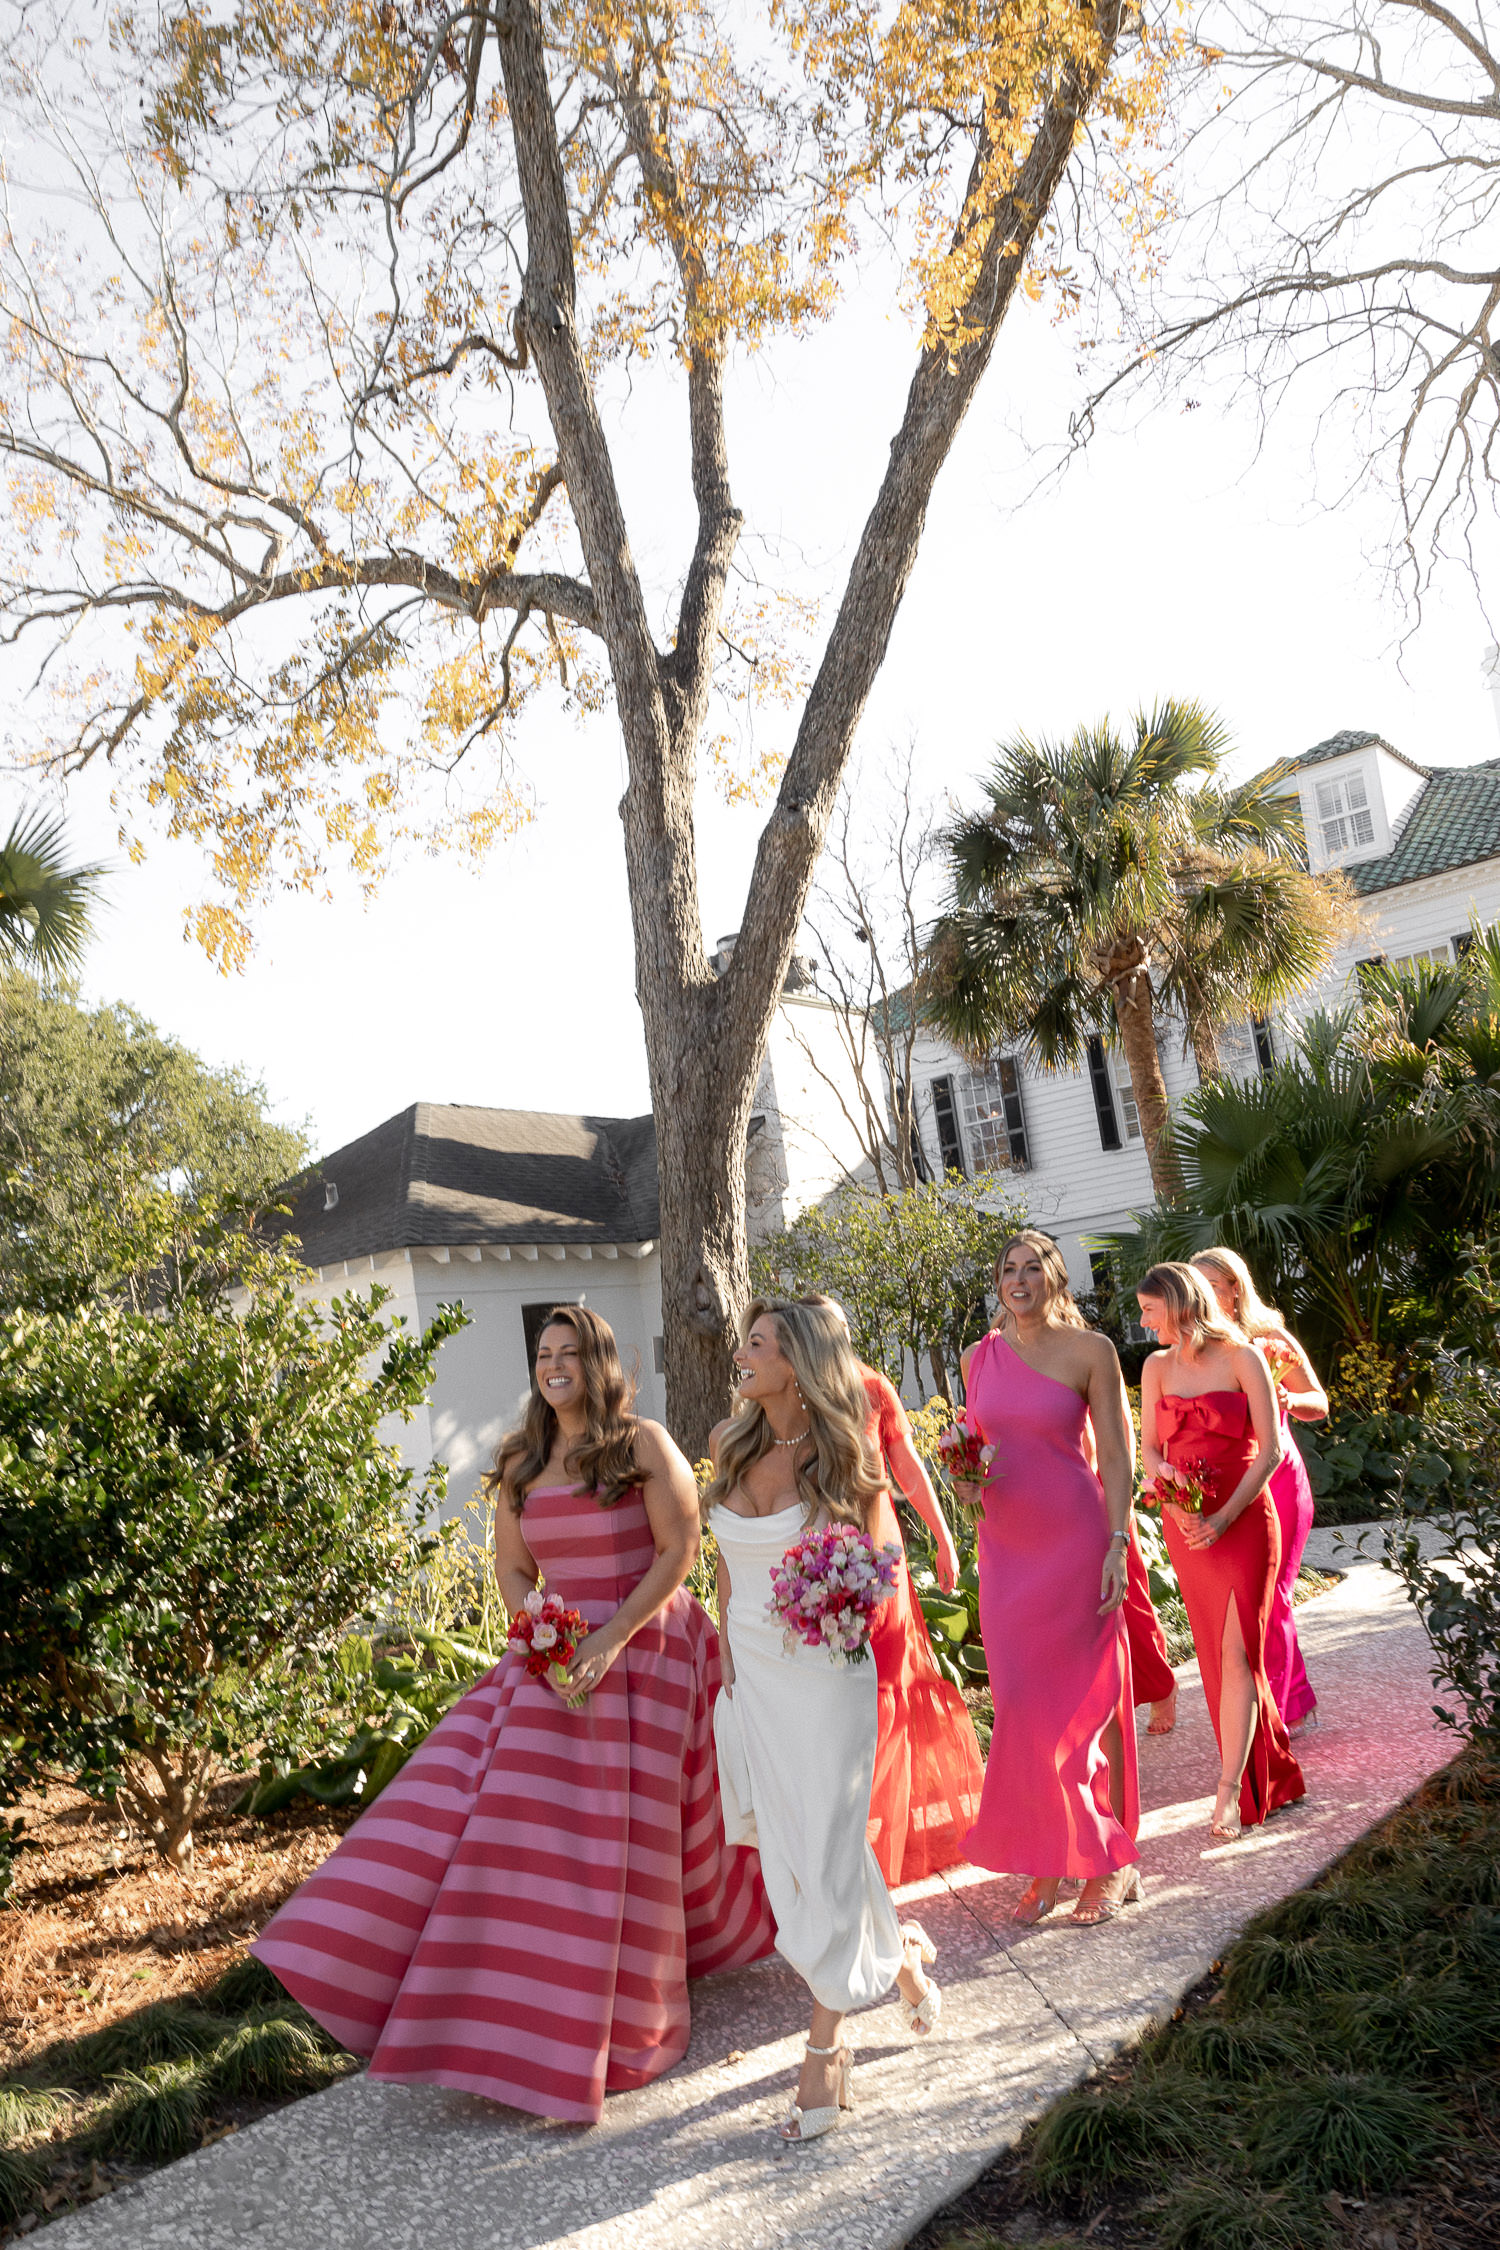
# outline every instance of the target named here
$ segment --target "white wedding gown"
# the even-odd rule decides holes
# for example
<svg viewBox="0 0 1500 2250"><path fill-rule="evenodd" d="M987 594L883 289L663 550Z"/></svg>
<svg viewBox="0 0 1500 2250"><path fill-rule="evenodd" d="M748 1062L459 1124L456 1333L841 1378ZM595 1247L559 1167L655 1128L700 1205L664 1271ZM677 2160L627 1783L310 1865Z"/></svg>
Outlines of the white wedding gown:
<svg viewBox="0 0 1500 2250"><path fill-rule="evenodd" d="M756 1846L777 1930L776 1947L824 2006L841 2013L883 1999L901 1970L902 1950L896 1911L866 1837L877 1737L877 1680L874 1659L840 1665L819 1649L783 1646L782 1629L769 1615L770 1571L805 1528L805 1510L798 1504L765 1517L745 1517L718 1505L709 1520L731 1578L727 1638L735 1673L733 1691L719 1694L713 1718L727 1842Z"/></svg>

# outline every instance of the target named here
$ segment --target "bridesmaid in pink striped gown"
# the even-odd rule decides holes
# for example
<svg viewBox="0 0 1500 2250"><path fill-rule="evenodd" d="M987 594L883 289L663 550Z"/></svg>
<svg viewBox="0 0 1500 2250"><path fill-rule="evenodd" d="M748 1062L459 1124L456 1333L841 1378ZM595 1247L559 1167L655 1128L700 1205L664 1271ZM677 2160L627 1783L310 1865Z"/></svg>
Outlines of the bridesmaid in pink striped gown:
<svg viewBox="0 0 1500 2250"><path fill-rule="evenodd" d="M720 1678L717 1633L683 1583L698 1547L698 1502L691 1470L664 1429L634 1417L611 1330L586 1307L558 1307L540 1337L532 1400L496 1456L497 1577L512 1612L538 1582L584 1614L593 1629L577 1650L565 1692L527 1675L521 1656L511 1654L453 1708L325 1863L273 1919L252 1949L336 2039L370 2058L372 2076L453 2086L551 2118L597 2122L606 2092L645 2085L679 2061L689 2042L688 1978L761 1957L774 1939L755 1853L726 1846L718 1800L711 1713ZM563 1696L582 1689L588 1701L573 1711Z"/></svg>

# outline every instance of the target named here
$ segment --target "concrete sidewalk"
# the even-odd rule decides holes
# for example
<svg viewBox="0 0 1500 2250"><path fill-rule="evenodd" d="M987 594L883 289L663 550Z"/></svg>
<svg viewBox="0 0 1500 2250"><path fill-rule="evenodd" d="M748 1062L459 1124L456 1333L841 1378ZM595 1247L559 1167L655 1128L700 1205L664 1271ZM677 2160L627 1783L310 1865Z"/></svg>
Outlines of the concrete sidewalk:
<svg viewBox="0 0 1500 2250"><path fill-rule="evenodd" d="M858 2111L843 2130L796 2151L773 2137L792 2085L807 2013L804 1990L777 1960L697 1985L691 2052L674 2073L641 2093L612 2097L596 2129L549 2124L442 2090L375 2085L361 2077L303 2101L46 2230L49 2250L455 2250L694 2250L724 2242L755 2250L893 2250L1009 2145L1039 2109L1171 2010L1254 1912L1312 1877L1452 1753L1453 1736L1434 1721L1424 1632L1391 1574L1343 1552L1344 1582L1298 1612L1299 1627L1323 1725L1299 1741L1309 1799L1230 1847L1210 1847L1206 1831L1218 1761L1195 1667L1185 1669L1175 1734L1141 1741L1146 1904L1091 1932L1053 1923L1017 1932L1006 1918L1023 1885L968 1868L903 1894L938 1942L946 2008L936 2036L914 2044L891 2004L856 2018Z"/></svg>

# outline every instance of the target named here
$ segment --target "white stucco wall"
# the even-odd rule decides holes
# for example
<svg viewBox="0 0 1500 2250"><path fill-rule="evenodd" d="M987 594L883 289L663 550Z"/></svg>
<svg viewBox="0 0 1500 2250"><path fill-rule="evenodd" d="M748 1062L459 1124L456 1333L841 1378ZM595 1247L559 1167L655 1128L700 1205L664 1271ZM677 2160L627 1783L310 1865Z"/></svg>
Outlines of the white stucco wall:
<svg viewBox="0 0 1500 2250"><path fill-rule="evenodd" d="M347 1277L342 1268L325 1269L304 1294L319 1301L378 1282L395 1292L384 1315L402 1314L414 1326L426 1326L442 1302L462 1301L471 1324L440 1348L430 1402L408 1426L393 1419L380 1433L419 1469L435 1458L446 1462L449 1472L447 1513L456 1514L473 1494L504 1429L516 1418L529 1386L522 1308L527 1304L583 1301L611 1324L627 1374L637 1377L639 1411L658 1420L665 1414L665 1386L656 1369L657 1342L661 1334L659 1252L655 1248L638 1260L622 1248L616 1258L538 1255L534 1261L515 1250L506 1262L487 1249L477 1259L456 1250L444 1265L423 1249L352 1263Z"/></svg>

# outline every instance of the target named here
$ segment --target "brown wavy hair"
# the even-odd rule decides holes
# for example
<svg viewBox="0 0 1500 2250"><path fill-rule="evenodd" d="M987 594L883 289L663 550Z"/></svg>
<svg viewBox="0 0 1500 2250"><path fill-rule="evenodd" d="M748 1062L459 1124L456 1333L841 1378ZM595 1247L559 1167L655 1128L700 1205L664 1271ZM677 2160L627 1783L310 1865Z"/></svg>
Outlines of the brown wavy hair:
<svg viewBox="0 0 1500 2250"><path fill-rule="evenodd" d="M1209 1344L1242 1345L1248 1340L1243 1330L1222 1313L1206 1277L1193 1265L1176 1261L1156 1264L1134 1284L1135 1293L1156 1297L1166 1305L1178 1330L1177 1342L1195 1351Z"/></svg>
<svg viewBox="0 0 1500 2250"><path fill-rule="evenodd" d="M1084 1329L1088 1325L1073 1296L1065 1259L1055 1239L1036 1228L1022 1228L1009 1235L1001 1246L994 1263L994 1279L997 1301L1000 1297L1000 1282L1006 1258L1013 1247L1026 1246L1037 1252L1049 1286L1048 1316L1060 1324ZM1003 1332L1010 1318L1001 1299L992 1325L993 1329Z"/></svg>
<svg viewBox="0 0 1500 2250"><path fill-rule="evenodd" d="M636 1453L638 1422L633 1411L636 1390L624 1372L613 1330L599 1315L583 1305L563 1304L552 1307L537 1338L556 1325L571 1326L577 1338L585 1395L586 1435L565 1455L565 1470L595 1492L601 1506L612 1506L643 1481ZM533 1363L530 1395L519 1423L502 1437L482 1488L496 1500L502 1492L517 1515L524 1509L526 1488L541 1474L552 1452L558 1428L557 1415L540 1391Z"/></svg>
<svg viewBox="0 0 1500 2250"><path fill-rule="evenodd" d="M811 1425L806 1447L797 1447L793 1462L796 1489L810 1519L822 1509L832 1519L865 1529L885 1483L867 1436L870 1406L859 1364L839 1316L822 1306L778 1298L753 1301L740 1328L743 1341L760 1318L768 1319L791 1366ZM716 1471L701 1499L704 1515L735 1488L747 1470L772 1449L774 1435L762 1405L744 1397L737 1400L730 1423L720 1439Z"/></svg>

